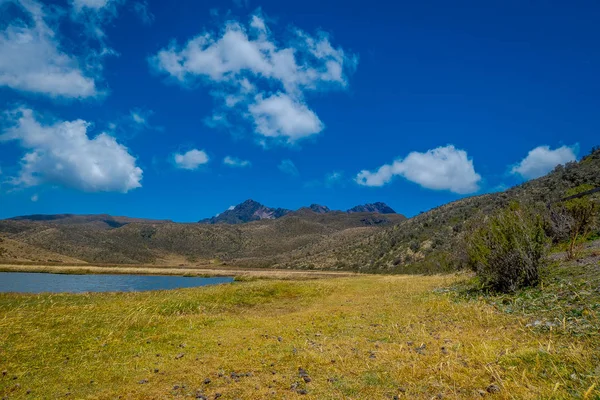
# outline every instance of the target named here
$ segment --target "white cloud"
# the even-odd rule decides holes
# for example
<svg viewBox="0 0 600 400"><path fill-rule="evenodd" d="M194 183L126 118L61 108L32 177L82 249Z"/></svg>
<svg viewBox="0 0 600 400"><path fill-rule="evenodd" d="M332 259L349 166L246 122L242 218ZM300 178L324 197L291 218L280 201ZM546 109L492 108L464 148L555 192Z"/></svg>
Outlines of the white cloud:
<svg viewBox="0 0 600 400"><path fill-rule="evenodd" d="M154 14L150 10L147 1L134 2L133 7L134 11L138 17L144 25L150 25L154 22L155 18Z"/></svg>
<svg viewBox="0 0 600 400"><path fill-rule="evenodd" d="M174 153L174 160L177 167L182 169L191 170L195 170L201 165L208 163L209 159L208 155L202 150L192 149L183 154L179 153Z"/></svg>
<svg viewBox="0 0 600 400"><path fill-rule="evenodd" d="M129 153L127 148L105 133L101 133L90 140L87 133L92 124L83 120L67 121L58 121L46 124L38 121L31 109L21 108L5 114L6 119L12 123L0 136L0 142L13 140L19 142L22 147L28 150L21 160L21 170L18 176L12 179L12 184L24 186L34 186L45 183L56 184L90 192L108 191L125 192L140 187L143 172L136 164L136 159Z"/></svg>
<svg viewBox="0 0 600 400"><path fill-rule="evenodd" d="M84 72L76 58L63 51L57 38L57 34L46 22L46 11L42 5L32 0L21 0L16 2L30 15L32 22L28 25L23 21L15 20L0 32L0 86L6 86L16 90L42 94L54 97L81 98L93 97L99 94L97 90L94 78Z"/></svg>
<svg viewBox="0 0 600 400"><path fill-rule="evenodd" d="M39 198L38 194L33 194L35 195L32 195L31 200L32 202L36 202L40 199Z"/></svg>
<svg viewBox="0 0 600 400"><path fill-rule="evenodd" d="M223 164L233 167L247 167L251 165L251 162L247 160L243 160L235 157L227 156L223 159Z"/></svg>
<svg viewBox="0 0 600 400"><path fill-rule="evenodd" d="M249 111L253 118L256 128L256 132L266 137L281 137L285 138L290 142L294 142L300 138L307 137L319 132L323 129L323 125L315 113L304 104L293 99L282 92L264 99L260 95L255 103L250 105Z"/></svg>
<svg viewBox="0 0 600 400"><path fill-rule="evenodd" d="M219 34L205 32L180 45L173 41L168 47L161 50L149 60L153 68L183 86L192 87L201 84L214 88L211 92L218 104L216 115L229 114L241 121L248 120L253 124L256 133L276 142L291 143L320 132L324 126L317 116L306 104L305 96L306 92L333 89L345 89L348 85L347 77L357 66L357 57L332 46L327 34L320 32L314 37L296 28L287 40L276 40L260 14L254 14L247 25L234 21L227 22Z"/></svg>
<svg viewBox="0 0 600 400"><path fill-rule="evenodd" d="M401 176L426 188L436 190L447 190L461 194L473 193L479 189L478 183L481 179L480 175L475 172L472 160L468 158L467 153L463 150L457 149L451 145L430 150L424 153L412 152L404 159L399 159L390 164L383 165L377 171L373 172L366 170L361 171L356 177L356 182L365 186L382 186L390 182L394 176Z"/></svg>
<svg viewBox="0 0 600 400"><path fill-rule="evenodd" d="M284 159L286 160L282 160L278 167L283 173L293 176L298 176L299 172L297 168L294 163L290 160L288 159Z"/></svg>
<svg viewBox="0 0 600 400"><path fill-rule="evenodd" d="M575 161L578 148L577 144L572 146L563 146L553 150L548 146L539 146L530 151L527 156L512 168L512 173L520 175L526 179L533 179L545 175L551 171L558 165L564 164L571 161Z"/></svg>

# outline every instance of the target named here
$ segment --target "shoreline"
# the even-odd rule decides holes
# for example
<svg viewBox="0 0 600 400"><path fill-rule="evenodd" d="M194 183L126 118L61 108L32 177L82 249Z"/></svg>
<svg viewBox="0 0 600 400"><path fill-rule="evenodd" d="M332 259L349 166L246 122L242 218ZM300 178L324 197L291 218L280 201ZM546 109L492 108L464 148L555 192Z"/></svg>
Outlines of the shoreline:
<svg viewBox="0 0 600 400"><path fill-rule="evenodd" d="M121 275L146 275L196 277L232 277L236 280L255 279L313 279L357 276L365 275L351 272L323 271L285 270L245 268L236 268L232 267L222 268L209 266L205 267L188 267L142 266L134 266L130 265L122 266L74 265L40 265L10 264L0 263L0 272L16 272L39 273L94 275L112 274Z"/></svg>

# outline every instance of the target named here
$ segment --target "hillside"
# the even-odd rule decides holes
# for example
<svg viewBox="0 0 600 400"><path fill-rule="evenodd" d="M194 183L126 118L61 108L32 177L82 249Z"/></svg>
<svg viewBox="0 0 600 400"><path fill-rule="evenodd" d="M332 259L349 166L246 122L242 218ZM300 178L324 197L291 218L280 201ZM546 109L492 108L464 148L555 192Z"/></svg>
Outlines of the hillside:
<svg viewBox="0 0 600 400"><path fill-rule="evenodd" d="M207 264L217 259L224 262L258 266L267 266L286 262L306 253L311 248L326 240L343 243L368 235L384 226L390 226L404 220L403 216L395 214L382 215L373 213L315 212L309 209L297 211L278 219L268 219L241 224L185 224L162 221L154 222L118 219L119 225L112 226L105 221L114 221L106 216L33 217L23 217L0 221L0 235L12 242L22 243L28 250L10 259L41 261L59 260L54 254L58 254L92 263L115 263L122 264L153 263L169 265ZM48 252L53 255L31 258L30 254Z"/></svg>
<svg viewBox="0 0 600 400"><path fill-rule="evenodd" d="M60 254L21 242L0 236L0 260L10 263L31 262L81 264L85 263L84 261L71 257Z"/></svg>
<svg viewBox="0 0 600 400"><path fill-rule="evenodd" d="M299 257L279 267L337 269L390 272L433 272L454 269L449 254L455 240L459 236L470 219L482 213L486 214L506 205L512 200L547 204L561 199L569 189L584 184L600 187L600 148L596 148L580 161L558 166L546 176L532 180L502 192L485 194L466 198L438 207L402 222L354 242L344 242L336 246L324 247L315 246L307 257Z"/></svg>
<svg viewBox="0 0 600 400"><path fill-rule="evenodd" d="M9 221L43 222L49 225L81 225L94 226L98 228L105 229L117 228L132 223L150 223L154 224L169 223L173 221L167 220L157 220L127 217L123 216L113 216L106 214L78 215L74 214L54 214L52 215L38 214L33 215L19 216L7 219Z"/></svg>

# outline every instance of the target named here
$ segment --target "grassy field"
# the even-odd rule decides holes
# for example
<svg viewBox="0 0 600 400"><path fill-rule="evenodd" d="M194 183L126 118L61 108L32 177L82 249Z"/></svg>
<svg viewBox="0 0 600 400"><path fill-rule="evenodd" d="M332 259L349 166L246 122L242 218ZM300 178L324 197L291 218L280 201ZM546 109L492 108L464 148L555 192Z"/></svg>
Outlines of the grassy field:
<svg viewBox="0 0 600 400"><path fill-rule="evenodd" d="M485 301L460 301L440 288L454 284L455 277L362 276L358 277L312 280L259 280L205 288L140 293L24 295L0 294L0 398L147 399L194 398L218 399L343 399L443 398L578 398L597 399L599 343L596 335L569 336L557 330L528 327L526 319L500 312Z"/></svg>

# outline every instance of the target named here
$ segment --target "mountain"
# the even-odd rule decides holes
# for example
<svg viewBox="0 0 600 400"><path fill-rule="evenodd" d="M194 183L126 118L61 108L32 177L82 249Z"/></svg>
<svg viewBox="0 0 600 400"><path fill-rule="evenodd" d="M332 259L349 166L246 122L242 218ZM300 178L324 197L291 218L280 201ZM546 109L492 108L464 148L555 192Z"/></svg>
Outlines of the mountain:
<svg viewBox="0 0 600 400"><path fill-rule="evenodd" d="M346 211L349 213L357 213L366 212L370 213L389 214L395 214L396 212L390 207L386 204L381 202L377 202L372 204L358 205Z"/></svg>
<svg viewBox="0 0 600 400"><path fill-rule="evenodd" d="M280 208L270 208L250 199L244 202L217 215L217 216L199 221L199 223L208 224L238 224L267 219L277 219L291 212L292 211Z"/></svg>
<svg viewBox="0 0 600 400"><path fill-rule="evenodd" d="M405 220L404 216L393 214L382 216L378 214L360 213L349 214L341 211L318 213L311 210L307 212L292 212L280 218L259 220L237 224L221 223L211 224L159 222L132 222L111 229L96 220L105 221L107 216L93 216L69 217L19 218L0 221L0 262L15 262L32 261L37 263L74 262L129 264L194 265L207 265L217 261L242 266L262 267L282 265L307 256L323 246L335 246L351 243L386 226L391 226ZM246 202L245 206L240 208L248 212L230 215L238 219L264 216L268 211L255 204ZM93 222L82 223L82 219Z"/></svg>
<svg viewBox="0 0 600 400"><path fill-rule="evenodd" d="M238 224L267 219L277 219L290 214L301 215L308 213L324 214L334 212L341 212L339 211L334 211L325 206L317 204L312 204L308 207L303 207L295 211L279 208L271 208L250 199L221 213L214 217L201 220L198 223L207 224ZM384 203L378 202L377 203L361 205L352 208L346 213L359 213L396 214L395 211ZM385 221L385 218L380 221Z"/></svg>
<svg viewBox="0 0 600 400"><path fill-rule="evenodd" d="M323 206L318 204L311 204L308 208L312 211L318 214L322 214L327 213L331 211L327 206Z"/></svg>

